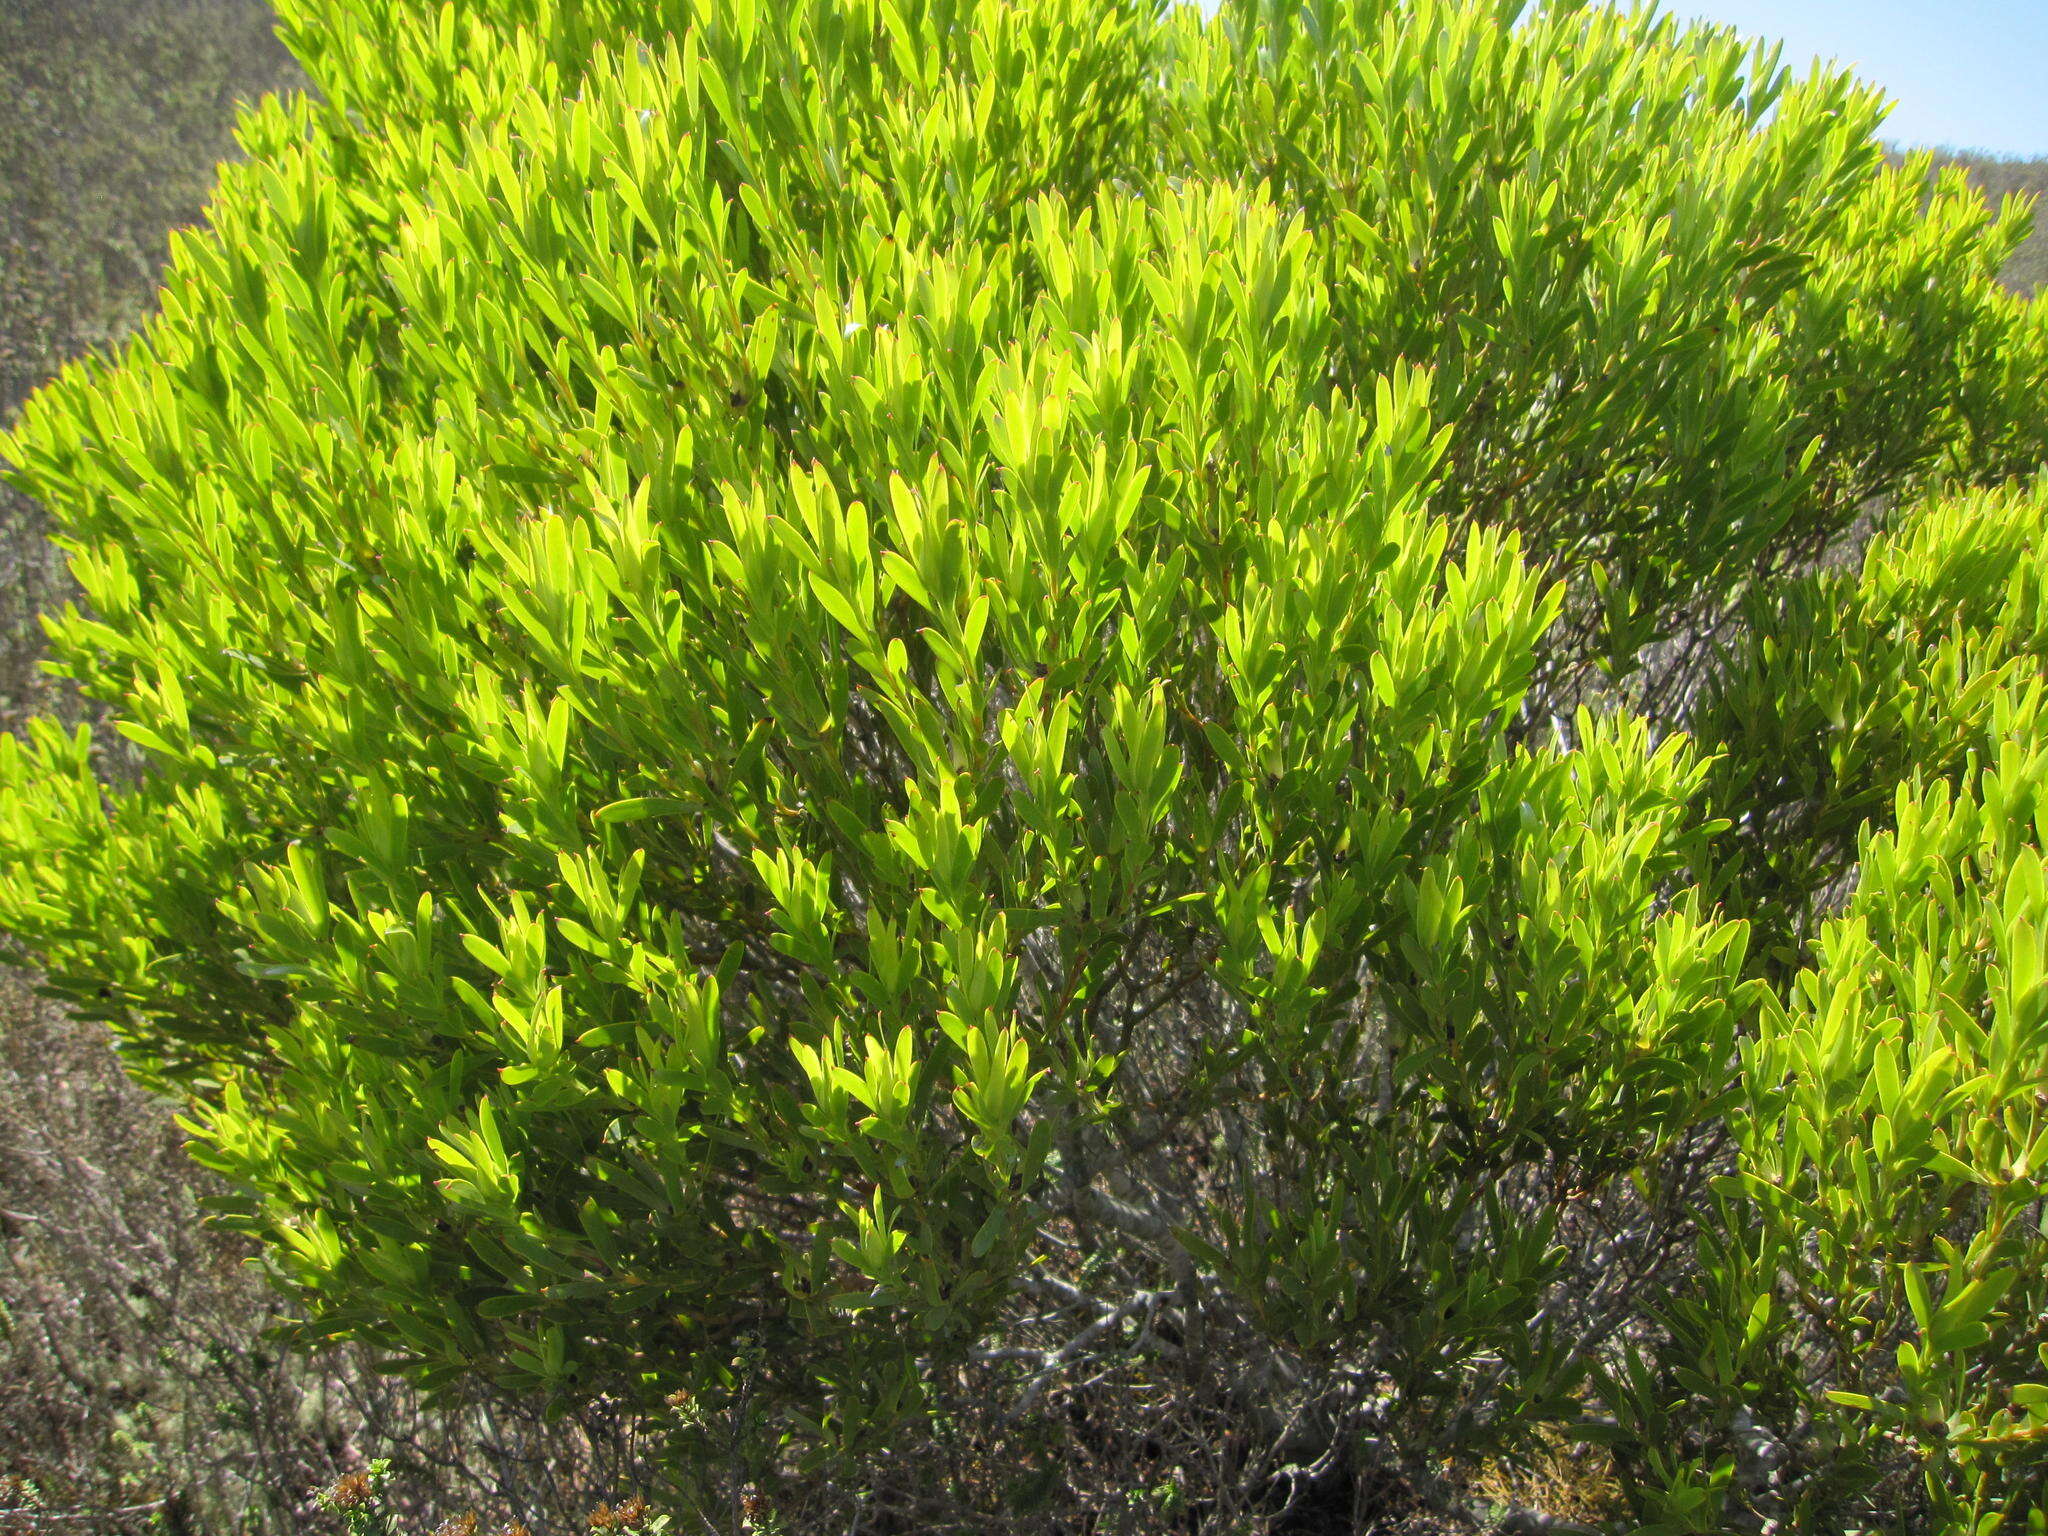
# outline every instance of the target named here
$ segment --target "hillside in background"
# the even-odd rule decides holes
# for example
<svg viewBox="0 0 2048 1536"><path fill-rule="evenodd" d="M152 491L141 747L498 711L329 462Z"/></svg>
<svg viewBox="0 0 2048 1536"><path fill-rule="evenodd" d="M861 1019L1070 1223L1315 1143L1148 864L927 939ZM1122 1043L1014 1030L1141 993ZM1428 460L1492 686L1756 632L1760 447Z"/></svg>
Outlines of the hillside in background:
<svg viewBox="0 0 2048 1536"><path fill-rule="evenodd" d="M276 37L269 0L0 0L0 425L9 422L19 404L67 361L125 334L153 312L172 230L199 223L224 159L241 157L232 137L237 102L308 88L305 74ZM40 508L0 485L0 728L31 711L44 686L32 668L42 641L31 616L69 589L43 538Z"/></svg>
<svg viewBox="0 0 2048 1536"><path fill-rule="evenodd" d="M0 9L0 418L80 347L115 335L151 310L171 230L197 222L223 158L239 154L232 141L235 102L276 90L305 89L306 77L273 33L274 14L266 0L153 0L111 5L101 0L8 0Z"/></svg>

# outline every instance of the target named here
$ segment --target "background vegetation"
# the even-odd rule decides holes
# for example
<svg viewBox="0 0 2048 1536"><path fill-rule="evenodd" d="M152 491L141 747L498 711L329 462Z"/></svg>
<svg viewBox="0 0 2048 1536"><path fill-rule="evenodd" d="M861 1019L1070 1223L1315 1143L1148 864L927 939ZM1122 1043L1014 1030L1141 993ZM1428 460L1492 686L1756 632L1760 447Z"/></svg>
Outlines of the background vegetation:
<svg viewBox="0 0 2048 1536"><path fill-rule="evenodd" d="M279 1307L241 1262L246 1249L198 1221L209 1187L184 1158L166 1107L128 1084L100 1026L74 1026L17 973L0 990L0 1531L62 1529L285 1532L310 1519L309 1490L380 1455L396 1454L404 1475L393 1484L427 1521L478 1503L534 1509L566 1530L596 1500L634 1485L638 1450L628 1431L601 1423L553 1429L506 1400L481 1401L445 1416L422 1415L410 1395L344 1352L314 1365L275 1353L258 1338ZM237 101L307 87L258 0L12 0L0 13L0 423L67 359L121 337L151 311L170 231L197 222L230 139ZM0 485L0 722L10 729L35 712L85 713L34 670L41 639L33 618L70 592L35 504ZM1989 196L2048 190L2048 163L1942 153ZM1597 1477L1560 1456L1547 1507L1598 1511ZM2007 283L2029 293L2048 277L2048 229L2039 228L2006 268Z"/></svg>

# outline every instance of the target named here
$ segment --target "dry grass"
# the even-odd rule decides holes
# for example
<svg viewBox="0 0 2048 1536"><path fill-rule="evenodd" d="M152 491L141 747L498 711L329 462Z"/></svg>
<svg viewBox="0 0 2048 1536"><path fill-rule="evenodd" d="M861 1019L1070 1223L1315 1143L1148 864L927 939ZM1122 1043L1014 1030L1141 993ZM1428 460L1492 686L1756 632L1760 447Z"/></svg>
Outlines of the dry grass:
<svg viewBox="0 0 2048 1536"><path fill-rule="evenodd" d="M201 1228L198 1195L169 1115L125 1081L103 1032L71 1025L55 1007L34 997L25 974L10 971L0 983L0 1308L0 1469L35 1490L17 1496L46 1510L100 1511L93 1524L109 1533L170 1528L236 1530L263 1529L262 1506L280 1489L306 1490L359 1458L332 1373L306 1370L262 1347L256 1335L276 1309L234 1247Z"/></svg>
<svg viewBox="0 0 2048 1536"><path fill-rule="evenodd" d="M1470 1491L1484 1501L1498 1507L1538 1509L1559 1520L1592 1526L1622 1517L1625 1513L1612 1461L1602 1448L1569 1440L1558 1430L1545 1431L1540 1450L1525 1467L1514 1468L1490 1462L1469 1482Z"/></svg>
<svg viewBox="0 0 2048 1536"><path fill-rule="evenodd" d="M477 1504L517 1511L539 1533L573 1530L601 1496L648 1475L644 1445L628 1425L545 1423L537 1409L494 1399L430 1414L411 1391L350 1350L310 1359L266 1344L264 1330L285 1315L240 1242L204 1225L201 1206L210 1181L188 1161L169 1106L129 1083L103 1029L79 1026L34 993L29 974L0 970L0 1494L0 1536L61 1529L101 1536L261 1536L321 1528L311 1492L381 1455L394 1461L393 1506L416 1531Z"/></svg>

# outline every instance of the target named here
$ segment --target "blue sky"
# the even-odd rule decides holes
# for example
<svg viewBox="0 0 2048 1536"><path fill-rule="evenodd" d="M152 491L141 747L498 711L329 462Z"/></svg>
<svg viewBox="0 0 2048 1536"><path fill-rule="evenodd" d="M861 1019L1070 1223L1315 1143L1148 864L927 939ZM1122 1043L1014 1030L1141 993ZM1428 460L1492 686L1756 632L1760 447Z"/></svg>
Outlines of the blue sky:
<svg viewBox="0 0 2048 1536"><path fill-rule="evenodd" d="M1883 88L1895 104L1881 134L1904 146L1937 145L2027 157L2048 157L2048 0L1664 0L1665 14L1731 24L1746 34L1785 42L1784 63L1803 73L1813 57L1833 58Z"/></svg>

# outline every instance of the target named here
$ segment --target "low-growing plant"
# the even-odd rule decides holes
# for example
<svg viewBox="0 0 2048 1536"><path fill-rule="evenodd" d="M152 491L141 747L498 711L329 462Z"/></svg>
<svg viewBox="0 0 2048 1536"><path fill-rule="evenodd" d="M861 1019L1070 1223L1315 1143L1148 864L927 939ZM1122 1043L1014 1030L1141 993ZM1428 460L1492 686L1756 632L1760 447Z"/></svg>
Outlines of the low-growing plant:
<svg viewBox="0 0 2048 1536"><path fill-rule="evenodd" d="M663 1514L727 1530L804 1498L882 1530L1091 1519L1097 1529L1249 1529L1356 1511L1391 1481L1446 1507L1471 1468L1526 1463L1566 1428L1608 1438L1639 1520L1669 1530L1758 1525L1783 1501L1825 1520L1996 1521L2037 1501L2023 1276L2039 1241L2027 1116L2041 1086L2028 941L2038 833L1917 807L2021 804L2037 733L2034 577L2048 327L1995 281L2027 218L1883 161L1876 92L1648 13L1458 0L1231 1L1217 14L1072 0L806 0L775 10L632 0L286 0L283 32L322 96L248 111L204 234L178 237L160 317L38 393L5 443L12 483L51 506L86 602L49 623L55 663L149 759L134 787L100 783L88 728L0 740L0 918L143 1082L184 1096L194 1155L233 1186L218 1219L267 1245L307 1345L358 1342L429 1393L481 1379L565 1413L602 1401L670 1427ZM1885 526L1858 582L1814 573L1859 519ZM1138 1446L1166 1467L1107 1492L1062 1469L1129 1462ZM1993 507L2015 531L1978 557L1968 538ZM917 1523L940 1471L958 1524ZM1920 888L1968 854L1967 892ZM1914 594L1916 548L1949 563Z"/></svg>

